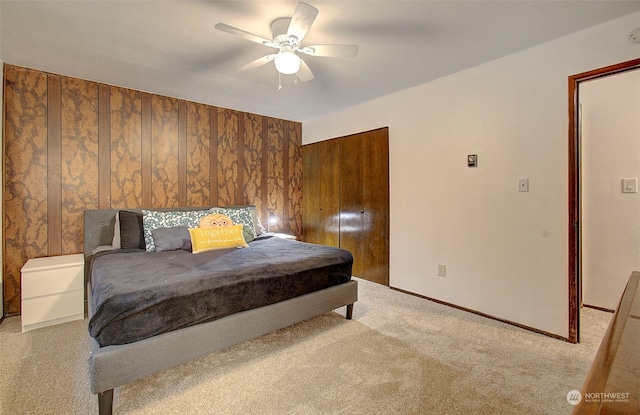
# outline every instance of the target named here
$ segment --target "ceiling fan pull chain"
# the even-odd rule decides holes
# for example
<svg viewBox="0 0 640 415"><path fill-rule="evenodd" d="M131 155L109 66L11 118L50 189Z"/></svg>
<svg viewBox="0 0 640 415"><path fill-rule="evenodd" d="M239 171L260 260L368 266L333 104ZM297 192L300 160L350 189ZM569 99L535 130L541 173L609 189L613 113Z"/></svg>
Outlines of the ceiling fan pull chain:
<svg viewBox="0 0 640 415"><path fill-rule="evenodd" d="M281 74L282 73L278 72L278 89L276 90L280 91L282 89L281 78Z"/></svg>

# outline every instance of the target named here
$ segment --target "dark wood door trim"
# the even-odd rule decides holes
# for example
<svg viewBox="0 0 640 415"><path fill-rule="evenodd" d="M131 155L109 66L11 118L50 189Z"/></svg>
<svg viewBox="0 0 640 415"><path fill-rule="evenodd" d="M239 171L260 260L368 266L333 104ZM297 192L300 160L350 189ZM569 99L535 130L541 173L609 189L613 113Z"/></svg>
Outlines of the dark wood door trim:
<svg viewBox="0 0 640 415"><path fill-rule="evenodd" d="M581 292L580 285L580 229L581 225L580 214L580 147L578 123L578 104L579 100L578 89L580 82L591 80L634 69L640 68L640 59L633 60L570 76L568 80L568 113L569 117L568 130L568 148L569 164L568 171L568 213L569 217L568 242L568 249L569 259L568 264L569 320L568 341L572 343L579 343L579 312Z"/></svg>

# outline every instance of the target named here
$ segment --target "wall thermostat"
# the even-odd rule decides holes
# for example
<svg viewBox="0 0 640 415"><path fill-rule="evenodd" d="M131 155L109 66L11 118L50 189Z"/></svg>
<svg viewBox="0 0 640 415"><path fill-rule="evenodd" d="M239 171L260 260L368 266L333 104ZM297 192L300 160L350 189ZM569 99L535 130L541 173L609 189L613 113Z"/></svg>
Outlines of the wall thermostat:
<svg viewBox="0 0 640 415"><path fill-rule="evenodd" d="M477 161L478 159L477 154L470 154L467 156L468 166L469 167L477 167Z"/></svg>

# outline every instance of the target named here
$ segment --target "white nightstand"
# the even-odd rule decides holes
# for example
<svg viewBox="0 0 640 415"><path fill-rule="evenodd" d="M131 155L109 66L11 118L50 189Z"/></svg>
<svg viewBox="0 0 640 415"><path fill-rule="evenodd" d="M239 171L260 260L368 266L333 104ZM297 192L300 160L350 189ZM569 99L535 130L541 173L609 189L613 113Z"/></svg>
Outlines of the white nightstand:
<svg viewBox="0 0 640 415"><path fill-rule="evenodd" d="M271 233L273 236L284 239L291 240L295 240L297 239L295 235L293 235L282 233Z"/></svg>
<svg viewBox="0 0 640 415"><path fill-rule="evenodd" d="M84 318L84 255L80 254L29 259L21 269L21 285L22 299L21 306L22 332L30 330Z"/></svg>

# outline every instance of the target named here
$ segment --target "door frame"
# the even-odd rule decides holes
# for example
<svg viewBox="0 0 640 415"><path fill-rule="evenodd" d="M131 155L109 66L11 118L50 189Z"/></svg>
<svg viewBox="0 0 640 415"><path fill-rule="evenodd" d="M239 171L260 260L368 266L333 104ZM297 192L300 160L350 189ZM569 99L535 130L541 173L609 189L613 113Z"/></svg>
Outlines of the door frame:
<svg viewBox="0 0 640 415"><path fill-rule="evenodd" d="M580 308L582 275L581 274L581 211L580 195L581 177L580 172L581 164L579 117L579 86L582 82L640 68L640 58L574 75L568 77L568 113L569 117L568 134L568 154L569 158L568 169L568 192L569 196L568 203L568 254L569 258L568 263L569 323L567 340L571 343L578 343L580 339L580 317L579 312Z"/></svg>

